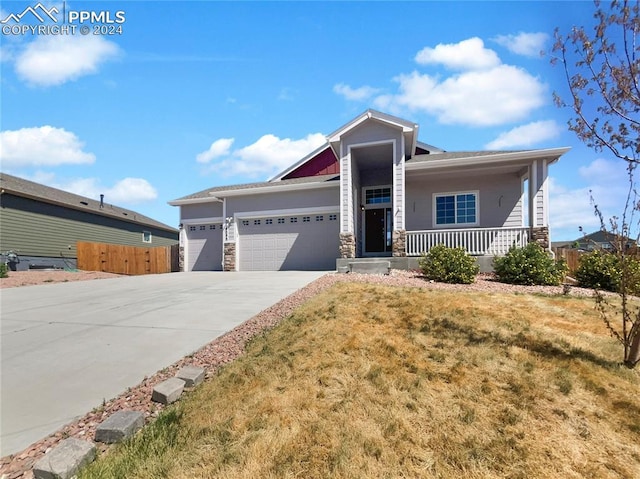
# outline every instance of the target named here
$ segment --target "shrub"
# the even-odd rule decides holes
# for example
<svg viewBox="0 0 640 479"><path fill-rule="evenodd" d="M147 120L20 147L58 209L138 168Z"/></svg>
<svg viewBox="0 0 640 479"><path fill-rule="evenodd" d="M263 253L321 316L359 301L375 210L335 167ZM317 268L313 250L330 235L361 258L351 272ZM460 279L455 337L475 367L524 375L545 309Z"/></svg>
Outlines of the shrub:
<svg viewBox="0 0 640 479"><path fill-rule="evenodd" d="M419 265L423 274L427 279L441 282L469 284L475 282L475 277L479 271L479 267L474 258L469 255L462 247L454 248L450 248L443 245L437 245L431 249L419 259Z"/></svg>
<svg viewBox="0 0 640 479"><path fill-rule="evenodd" d="M620 284L621 271L619 258L614 254L599 250L595 250L580 257L578 269L576 271L576 277L581 287L601 289L611 291L618 291Z"/></svg>
<svg viewBox="0 0 640 479"><path fill-rule="evenodd" d="M601 289L616 292L620 292L621 281L622 277L622 264L626 264L626 270L627 292L631 294L636 294L640 293L640 261L637 257L625 255L623 259L618 255L608 252L600 250L595 250L580 257L578 269L576 271L576 278L582 287Z"/></svg>
<svg viewBox="0 0 640 479"><path fill-rule="evenodd" d="M549 253L536 243L530 243L524 247L520 248L512 246L507 254L503 257L498 257L494 259L494 271L499 281L512 284L529 285L559 285L564 279L568 271L566 263L562 260L554 260Z"/></svg>
<svg viewBox="0 0 640 479"><path fill-rule="evenodd" d="M4 263L0 263L0 278L7 278L8 276L8 269L6 264Z"/></svg>

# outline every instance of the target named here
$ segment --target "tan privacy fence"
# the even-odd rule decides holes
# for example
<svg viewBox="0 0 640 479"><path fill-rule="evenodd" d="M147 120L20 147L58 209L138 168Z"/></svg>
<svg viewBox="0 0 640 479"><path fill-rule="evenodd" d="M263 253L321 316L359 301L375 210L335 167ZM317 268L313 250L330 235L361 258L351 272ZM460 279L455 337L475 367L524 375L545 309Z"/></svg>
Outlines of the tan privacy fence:
<svg viewBox="0 0 640 479"><path fill-rule="evenodd" d="M81 270L110 272L119 274L134 275L165 273L178 271L178 245L148 248L110 244L85 242L77 242L77 267Z"/></svg>

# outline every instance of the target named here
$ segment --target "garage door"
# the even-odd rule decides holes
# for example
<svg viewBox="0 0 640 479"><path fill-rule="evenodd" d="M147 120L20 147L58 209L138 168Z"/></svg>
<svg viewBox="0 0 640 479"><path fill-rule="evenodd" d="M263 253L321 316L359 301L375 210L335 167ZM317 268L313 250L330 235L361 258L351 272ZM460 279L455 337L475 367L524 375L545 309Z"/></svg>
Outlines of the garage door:
<svg viewBox="0 0 640 479"><path fill-rule="evenodd" d="M239 270L244 271L303 270L335 270L335 261L339 254L339 223L337 214L312 214L312 215L265 218L243 219L238 223L239 241Z"/></svg>
<svg viewBox="0 0 640 479"><path fill-rule="evenodd" d="M190 225L187 229L187 239L188 243L187 250L187 271L201 271L222 270L222 224L202 224L200 225Z"/></svg>

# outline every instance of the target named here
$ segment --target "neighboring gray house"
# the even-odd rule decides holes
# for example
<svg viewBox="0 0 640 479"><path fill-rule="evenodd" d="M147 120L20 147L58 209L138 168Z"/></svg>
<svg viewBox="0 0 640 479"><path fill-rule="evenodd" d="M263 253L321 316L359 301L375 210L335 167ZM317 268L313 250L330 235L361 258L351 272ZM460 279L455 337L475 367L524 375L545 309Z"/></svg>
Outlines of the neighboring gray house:
<svg viewBox="0 0 640 479"><path fill-rule="evenodd" d="M179 234L178 230L133 211L70 193L0 172L0 260L4 262L8 251L14 251L19 257L18 270L25 270L32 267L76 268L76 241L96 242L146 247L172 245L178 242Z"/></svg>
<svg viewBox="0 0 640 479"><path fill-rule="evenodd" d="M334 269L345 270L358 258L389 257L395 267L414 266L418 256L436 244L465 247L469 253L480 258L504 254L512 244L521 245L534 240L549 248L548 167L560 158L569 148L516 151L447 152L418 141L418 124L373 110L368 110L328 136L325 144L267 182L211 188L171 201L171 205L180 206L180 240L184 270L227 270Z"/></svg>
<svg viewBox="0 0 640 479"><path fill-rule="evenodd" d="M564 246L566 248L572 248L592 251L590 250L601 249L609 251L613 251L616 246L622 245L624 237L602 230L597 231L583 236L575 240ZM626 239L626 249L636 246L636 241L632 239Z"/></svg>

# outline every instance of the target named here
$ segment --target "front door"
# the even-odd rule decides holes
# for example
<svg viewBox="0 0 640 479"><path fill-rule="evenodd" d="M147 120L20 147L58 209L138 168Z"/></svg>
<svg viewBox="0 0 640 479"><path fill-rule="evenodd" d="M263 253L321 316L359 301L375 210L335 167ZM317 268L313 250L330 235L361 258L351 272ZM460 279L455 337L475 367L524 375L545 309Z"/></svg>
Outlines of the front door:
<svg viewBox="0 0 640 479"><path fill-rule="evenodd" d="M365 209L365 253L386 253L391 252L392 217L391 212L391 208L374 208L374 209Z"/></svg>

